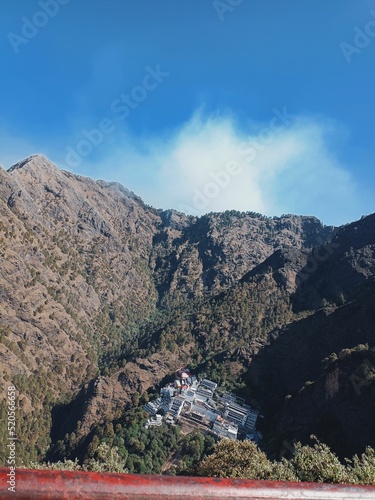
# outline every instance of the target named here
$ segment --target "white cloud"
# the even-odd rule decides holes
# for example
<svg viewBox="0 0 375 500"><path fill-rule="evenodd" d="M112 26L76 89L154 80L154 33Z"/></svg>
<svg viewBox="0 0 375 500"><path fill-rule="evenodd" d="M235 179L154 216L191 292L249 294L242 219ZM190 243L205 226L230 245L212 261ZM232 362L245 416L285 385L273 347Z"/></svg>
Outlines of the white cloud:
<svg viewBox="0 0 375 500"><path fill-rule="evenodd" d="M360 201L352 174L336 159L330 139L341 134L341 128L328 120L302 117L290 117L285 109L271 112L269 121L265 123L251 123L241 127L232 116L218 114L206 116L199 109L189 121L167 135L139 140L124 139L123 150L119 149L106 161L105 172L134 190L148 203L159 208L172 208L199 215L212 211L221 211L229 209L259 212L268 215L277 215L289 213L316 215L328 224L338 224L350 221L360 215Z"/></svg>

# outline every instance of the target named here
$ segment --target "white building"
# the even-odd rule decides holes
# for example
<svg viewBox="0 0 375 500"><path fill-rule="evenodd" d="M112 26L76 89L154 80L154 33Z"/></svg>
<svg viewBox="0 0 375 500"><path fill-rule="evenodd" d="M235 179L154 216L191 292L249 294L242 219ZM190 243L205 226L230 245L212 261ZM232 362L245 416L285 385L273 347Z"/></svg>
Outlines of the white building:
<svg viewBox="0 0 375 500"><path fill-rule="evenodd" d="M162 424L162 417L161 415L157 415L149 419L145 425L146 429L147 429L151 426L155 426L160 427Z"/></svg>
<svg viewBox="0 0 375 500"><path fill-rule="evenodd" d="M254 410L249 410L248 413L247 419L244 427L248 430L254 430L256 426L256 422L258 417L258 411Z"/></svg>
<svg viewBox="0 0 375 500"><path fill-rule="evenodd" d="M240 426L244 427L247 420L248 416L249 413L247 409L235 403L225 403L224 417L225 417L229 420L233 421L236 424Z"/></svg>
<svg viewBox="0 0 375 500"><path fill-rule="evenodd" d="M238 426L228 421L222 417L218 416L213 425L213 432L217 434L221 438L225 437L236 440L238 435Z"/></svg>
<svg viewBox="0 0 375 500"><path fill-rule="evenodd" d="M144 410L151 415L155 415L159 408L161 402L161 398L159 398L154 402L149 402L145 405Z"/></svg>
<svg viewBox="0 0 375 500"><path fill-rule="evenodd" d="M245 401L230 393L224 393L222 397L215 393L217 386L215 382L205 379L200 382L186 369L180 369L177 373L175 382L161 389L160 396L155 402L149 402L144 408L153 418L148 421L147 426L160 426L163 417L157 413L163 414L167 423L173 423L178 419L185 404L184 417L212 428L213 432L220 437L226 437L230 439L237 439L239 430L243 435L256 436L256 423L259 412L242 403Z"/></svg>
<svg viewBox="0 0 375 500"><path fill-rule="evenodd" d="M181 395L186 401L190 401L190 402L194 401L194 400L196 396L194 392L195 391L193 391L189 389L184 389L181 391Z"/></svg>
<svg viewBox="0 0 375 500"><path fill-rule="evenodd" d="M218 415L218 413L213 411L208 407L205 408L194 404L192 404L191 409L191 413L199 414L200 415L204 418L210 422L214 422L216 419Z"/></svg>
<svg viewBox="0 0 375 500"><path fill-rule="evenodd" d="M171 415L175 418L177 418L180 414L182 407L184 403L184 398L177 396L172 399L172 403L169 411Z"/></svg>
<svg viewBox="0 0 375 500"><path fill-rule="evenodd" d="M198 387L199 384L196 376L192 376L191 378L192 382L191 386L191 390L196 391Z"/></svg>
<svg viewBox="0 0 375 500"><path fill-rule="evenodd" d="M206 379L205 379L201 381L199 385L201 387L203 387L212 391L213 392L216 390L217 386L217 384L213 382Z"/></svg>

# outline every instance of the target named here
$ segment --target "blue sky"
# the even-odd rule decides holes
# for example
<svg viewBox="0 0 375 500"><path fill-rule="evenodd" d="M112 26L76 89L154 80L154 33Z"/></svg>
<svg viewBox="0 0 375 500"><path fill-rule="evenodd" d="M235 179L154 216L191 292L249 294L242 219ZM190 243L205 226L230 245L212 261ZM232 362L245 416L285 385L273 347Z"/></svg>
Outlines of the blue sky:
<svg viewBox="0 0 375 500"><path fill-rule="evenodd" d="M325 224L341 224L375 211L375 140L374 90L375 28L375 0L142 0L2 0L0 19L1 76L0 81L0 162L5 168L30 154L43 153L59 166L81 175L118 181L141 196L145 202L160 208L173 208L194 214L231 209L256 211L271 215L286 213L317 215Z"/></svg>

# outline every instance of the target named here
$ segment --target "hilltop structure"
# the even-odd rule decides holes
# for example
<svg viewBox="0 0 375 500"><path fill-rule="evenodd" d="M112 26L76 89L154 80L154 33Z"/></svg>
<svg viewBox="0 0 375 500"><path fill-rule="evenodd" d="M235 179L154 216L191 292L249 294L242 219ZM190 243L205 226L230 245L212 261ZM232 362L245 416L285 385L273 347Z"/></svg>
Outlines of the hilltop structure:
<svg viewBox="0 0 375 500"><path fill-rule="evenodd" d="M210 431L220 438L226 437L230 439L248 438L258 442L262 436L256 430L256 423L259 412L246 405L243 400L230 393L218 394L216 383L206 379L198 381L196 376L192 375L189 369L182 367L175 372L175 378L174 382L162 388L159 396L155 401L147 403L144 408L152 417L146 422L146 427L162 425L163 420L169 424L178 423L182 425L187 424Z"/></svg>

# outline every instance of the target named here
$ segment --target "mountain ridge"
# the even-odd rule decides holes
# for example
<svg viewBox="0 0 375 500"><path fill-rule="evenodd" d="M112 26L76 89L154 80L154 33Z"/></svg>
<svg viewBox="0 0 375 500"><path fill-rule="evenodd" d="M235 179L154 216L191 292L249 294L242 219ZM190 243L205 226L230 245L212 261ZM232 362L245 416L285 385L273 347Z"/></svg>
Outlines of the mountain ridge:
<svg viewBox="0 0 375 500"><path fill-rule="evenodd" d="M339 307L336 302L350 300L350 279L356 279L361 287L374 273L372 246L374 238L375 215L340 228L323 225L316 217L288 215L271 218L249 212L231 211L207 214L201 217L187 216L174 210L162 210L149 207L138 196L119 184L80 176L59 169L43 156L34 155L5 170L0 169L0 256L2 260L0 318L0 375L3 383L12 380L19 389L20 409L27 417L22 435L29 444L23 456L26 461L44 457L51 443L50 433L53 425L55 437L73 432L82 440L100 422L113 419L119 412L157 384L179 365L190 364L209 370L229 383L242 380L255 358L281 330L298 319L313 315L316 308ZM319 261L311 272L311 260L323 246L330 250L326 259ZM61 424L58 430L53 409L59 406ZM68 431L61 419L65 411L70 413ZM330 283L324 284L326 269L330 270ZM344 264L351 272L340 278ZM42 417L46 423L43 432L38 422Z"/></svg>

